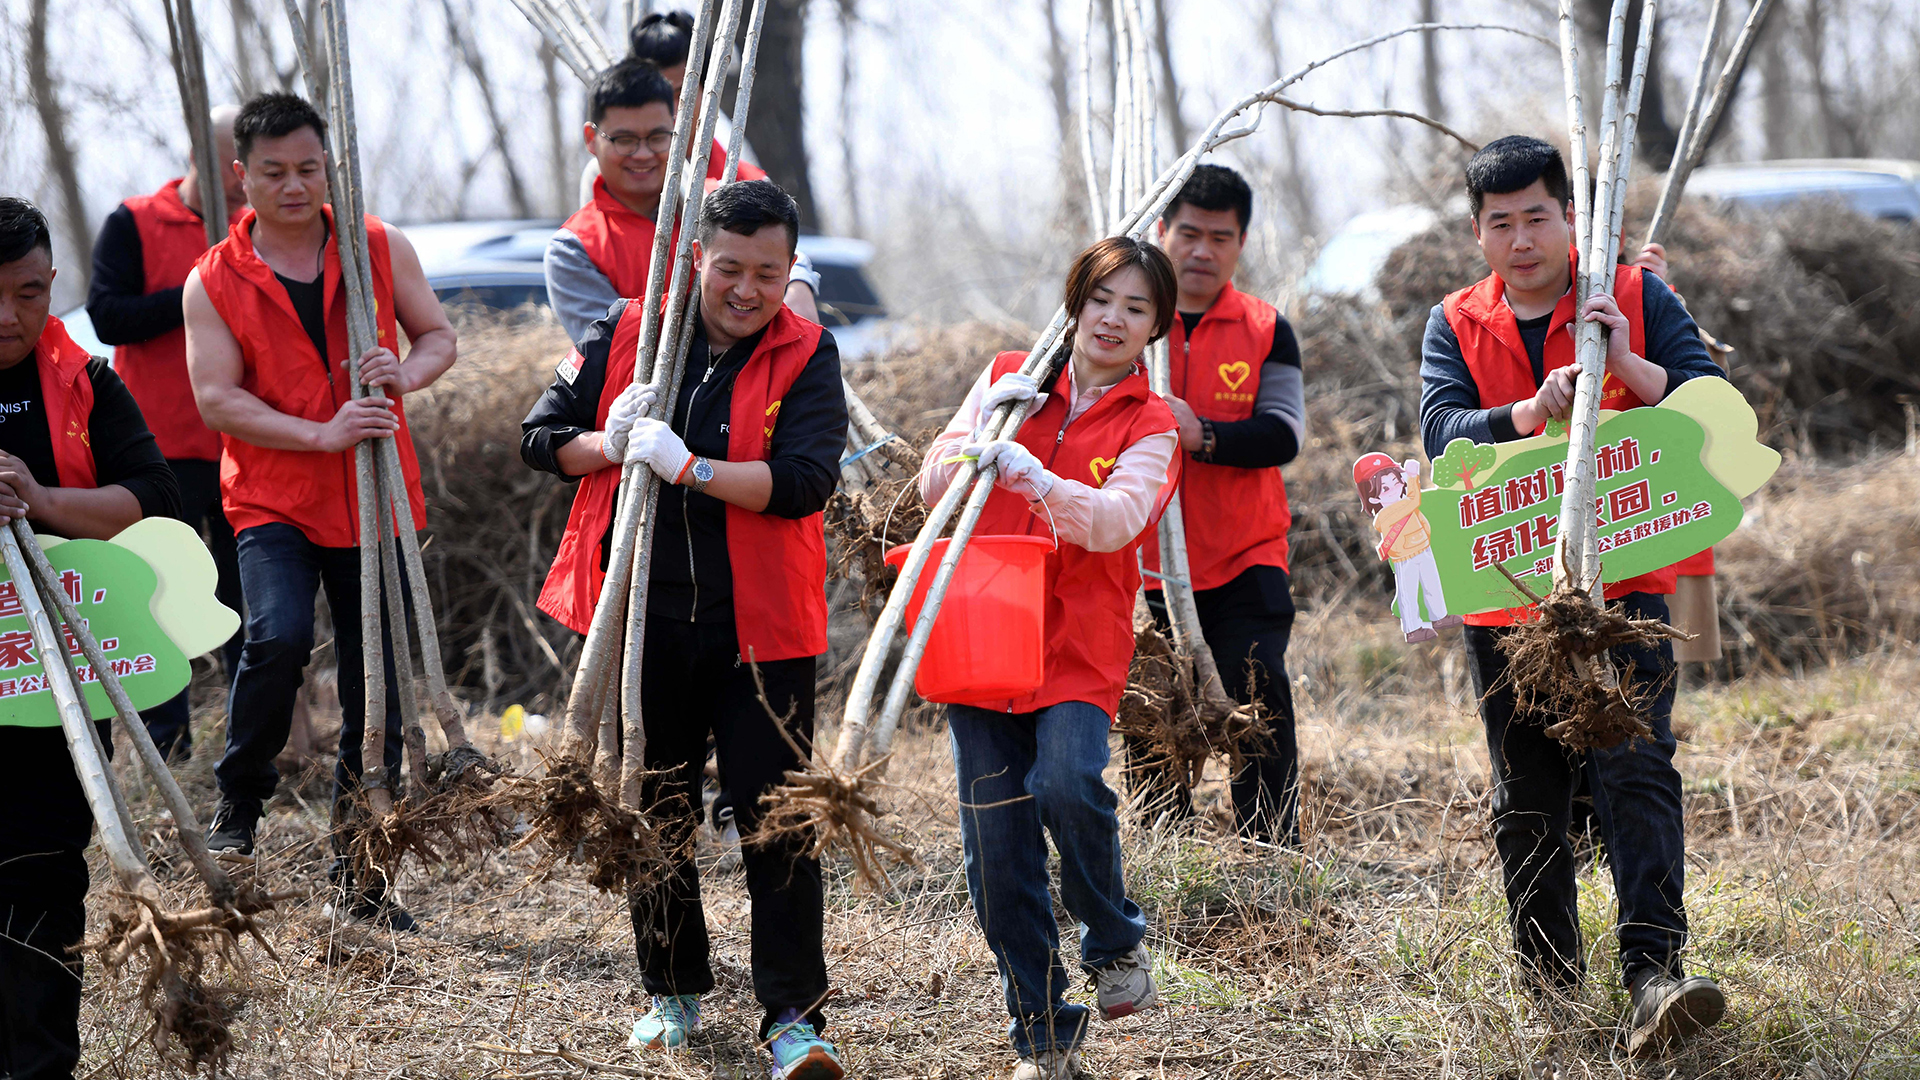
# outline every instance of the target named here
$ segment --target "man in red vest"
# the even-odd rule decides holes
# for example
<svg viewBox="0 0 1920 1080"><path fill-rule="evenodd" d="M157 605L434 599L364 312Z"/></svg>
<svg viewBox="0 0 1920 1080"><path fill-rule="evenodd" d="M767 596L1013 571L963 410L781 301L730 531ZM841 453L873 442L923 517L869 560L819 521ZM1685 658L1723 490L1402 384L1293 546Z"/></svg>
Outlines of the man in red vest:
<svg viewBox="0 0 1920 1080"><path fill-rule="evenodd" d="M184 287L188 364L197 404L208 425L225 436L221 480L224 510L234 527L248 614L246 640L230 694L226 752L214 771L221 797L209 830L209 847L230 859L251 859L261 809L278 784L273 759L286 744L296 697L313 644L316 590L326 589L333 625L343 727L335 776L336 814L360 779L365 702L362 661L358 516L353 447L363 439L395 438L415 522L426 520L417 464L401 400L438 379L456 360L456 336L404 235L372 217L366 221L379 343L359 358L362 379L388 396L352 399L344 293L332 209L325 204L324 120L306 101L289 93L267 93L246 103L235 122L237 160L250 205L227 239L206 253ZM412 919L372 881L355 888L341 866L335 868L348 911L398 929L412 928ZM388 649L386 774L392 783L401 775L399 692ZM395 353L400 328L412 344L404 362Z"/></svg>
<svg viewBox="0 0 1920 1080"><path fill-rule="evenodd" d="M36 532L77 539L108 539L144 517L180 515L176 482L132 395L104 359L90 357L49 313L55 272L47 220L31 202L0 196L0 420L0 526L24 517ZM82 941L89 874L85 853L94 822L60 726L24 726L0 705L0 757L9 773L0 790L0 864L0 1075L15 1080L70 1080L80 1055L81 963L70 951ZM106 722L100 723L102 744L112 746Z"/></svg>
<svg viewBox="0 0 1920 1080"><path fill-rule="evenodd" d="M1178 274L1178 314L1168 338L1172 393L1165 398L1176 418L1186 463L1180 490L1191 574L1201 626L1228 693L1241 704L1260 703L1268 722L1264 738L1249 749L1247 765L1229 784L1240 831L1257 840L1297 845L1297 757L1292 697L1284 660L1294 615L1287 564L1290 515L1281 467L1293 460L1304 441L1304 402L1300 350L1290 325L1272 306L1235 288L1232 279L1245 246L1253 193L1237 172L1219 165L1200 165L1164 213L1157 233ZM1129 746L1132 773L1150 792L1150 805L1191 813L1191 798ZM1148 568L1162 570L1156 537L1148 542ZM1149 599L1158 602L1160 582L1149 577Z"/></svg>
<svg viewBox="0 0 1920 1080"><path fill-rule="evenodd" d="M1651 700L1645 714L1655 736L1602 751L1574 754L1546 734L1547 716L1518 707L1500 643L1510 625L1532 614L1524 608L1468 616L1465 637L1495 775L1495 834L1515 938L1528 978L1548 1003L1577 987L1584 970L1574 858L1566 835L1576 774L1585 772L1619 902L1617 928L1622 974L1633 1003L1622 1028L1632 1054L1651 1053L1720 1020L1725 1000L1712 979L1685 975L1679 962L1688 927L1682 902L1685 866L1680 776L1674 767L1672 646L1615 650L1614 662ZM1719 375L1684 308L1660 279L1636 265L1618 268L1614 293L1580 302L1571 292L1576 260L1569 181L1560 151L1538 139L1515 135L1490 143L1473 157L1465 170L1473 229L1492 274L1434 307L1423 338L1421 425L1425 450L1436 458L1455 437L1488 444L1531 436L1570 412L1575 381L1573 334L1575 313L1608 329L1604 408L1624 409L1657 403L1686 379ZM1675 575L1671 568L1607 586L1605 595L1639 617L1666 619Z"/></svg>
<svg viewBox="0 0 1920 1080"><path fill-rule="evenodd" d="M204 534L218 570L217 598L235 611L244 611L233 531L220 508L219 483L220 436L206 427L195 404L187 373L181 296L184 280L208 245L201 207L202 179L192 164L184 176L169 181L152 194L128 199L107 217L95 241L87 311L98 339L115 347L114 368L140 405L177 480L186 523ZM191 746L186 690L176 699L142 714L162 755L185 757ZM213 110L216 161L233 161L232 125L237 108L223 105ZM245 193L235 172L223 167L220 175L230 220L245 208ZM229 679L237 668L243 635L238 630L223 650L224 670Z"/></svg>
<svg viewBox="0 0 1920 1080"><path fill-rule="evenodd" d="M597 168L585 206L574 213L550 239L544 260L550 306L571 340L578 343L618 300L645 296L658 213L671 149L677 99L676 86L651 59L627 58L598 75L589 94L589 119L582 136ZM810 306L819 275L797 262L788 274L795 285L806 284L805 297ZM709 177L717 180L724 165L725 151L716 144ZM742 165L739 180L765 178L765 173ZM684 76L687 44L681 40L677 70Z"/></svg>
<svg viewBox="0 0 1920 1080"><path fill-rule="evenodd" d="M710 731L716 741L722 778L745 834L758 822L761 796L802 763L769 716L780 717L802 747L813 739L816 664L827 645L823 509L837 482L848 417L833 336L785 308L782 301L799 227L793 200L768 180L722 186L703 205L698 235L699 309L684 379L667 421L637 419L651 399L633 371L643 320L640 301L623 300L592 326L523 422L522 457L530 466L581 484L538 606L577 632L587 631L604 581L622 462L646 464L668 486L660 493L650 572L642 687L647 763L662 779L648 791L680 859L667 882L632 896L633 925L644 985L654 1006L634 1027L632 1046L680 1047L700 1025L699 996L714 987L698 879L686 841L700 814L701 775ZM752 976L778 1079L841 1077L834 1049L819 1037L828 983L822 946L823 898L820 865L795 844L780 844L742 851L752 910Z"/></svg>

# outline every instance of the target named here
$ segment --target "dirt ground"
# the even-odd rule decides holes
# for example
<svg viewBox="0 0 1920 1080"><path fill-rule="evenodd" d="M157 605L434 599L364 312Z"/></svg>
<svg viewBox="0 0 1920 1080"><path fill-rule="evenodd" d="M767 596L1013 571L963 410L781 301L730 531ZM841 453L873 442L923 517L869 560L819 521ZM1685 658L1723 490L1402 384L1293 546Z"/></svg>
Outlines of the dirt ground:
<svg viewBox="0 0 1920 1080"><path fill-rule="evenodd" d="M1184 826L1127 816L1128 889L1147 911L1166 1008L1092 1029L1087 1064L1099 1077L1510 1077L1549 1048L1515 985L1488 820L1487 765L1456 640L1413 649L1394 642L1390 623L1328 612L1302 614L1291 658L1305 771L1306 846L1300 853L1250 847L1221 833L1217 776L1202 793L1203 817ZM1904 1077L1920 1071L1920 659L1905 645L1815 670L1685 687L1676 710L1688 811L1689 966L1720 978L1732 1001L1727 1023L1670 1062L1626 1063L1610 1040L1624 1002L1611 942L1611 883L1601 862L1583 872L1582 910L1589 944L1588 1030L1557 1043L1564 1077ZM234 1009L233 1077L764 1077L748 970L748 910L740 874L718 868L710 836L701 850L720 987L706 1002L707 1034L685 1053L642 1057L624 1048L626 1030L643 1009L626 906L563 870L549 880L529 880L541 856L531 849L405 872L401 891L424 931L397 936L333 918L322 895L290 907L269 930L278 958L248 947L246 968L217 975ZM830 1030L852 1077L952 1079L1003 1076L1012 1068L999 982L966 900L944 732L925 725L901 735L889 803L922 858L883 895L858 889L841 863L829 863ZM283 785L262 833L262 874L275 884L322 881L329 776L317 766ZM107 981L89 967L83 1015L83 1078L165 1075L146 1043L132 980ZM216 688L207 685L185 783L209 807L212 751L222 736ZM495 718L481 720L482 738L525 769L537 763L541 738L502 739ZM143 829L165 824L142 779L132 783ZM89 909L97 926L108 903L109 877L99 867Z"/></svg>

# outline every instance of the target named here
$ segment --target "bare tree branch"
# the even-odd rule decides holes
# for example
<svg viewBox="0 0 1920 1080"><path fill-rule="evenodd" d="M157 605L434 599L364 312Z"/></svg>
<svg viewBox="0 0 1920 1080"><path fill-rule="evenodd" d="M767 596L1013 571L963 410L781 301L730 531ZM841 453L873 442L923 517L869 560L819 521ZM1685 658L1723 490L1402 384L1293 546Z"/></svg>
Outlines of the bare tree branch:
<svg viewBox="0 0 1920 1080"><path fill-rule="evenodd" d="M47 141L49 164L60 188L66 227L77 256L68 263L69 270L80 277L83 288L90 280L91 261L83 255L88 251L91 229L78 176L77 161L66 131L66 113L59 101L56 83L50 69L47 42L48 0L30 0L26 55L29 90Z"/></svg>

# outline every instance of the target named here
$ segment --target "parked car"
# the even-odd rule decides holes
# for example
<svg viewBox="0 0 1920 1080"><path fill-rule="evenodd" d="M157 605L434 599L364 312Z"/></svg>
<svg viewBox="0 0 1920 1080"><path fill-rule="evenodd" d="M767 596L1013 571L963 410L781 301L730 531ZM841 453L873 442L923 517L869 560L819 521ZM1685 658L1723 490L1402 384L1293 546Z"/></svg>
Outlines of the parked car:
<svg viewBox="0 0 1920 1080"><path fill-rule="evenodd" d="M548 240L561 224L557 218L429 223L402 226L420 259L429 282L441 301L456 315L462 310L550 317L542 261ZM863 269L873 257L873 246L861 240L803 234L798 244L823 279L817 298L822 322L833 332L843 358L859 359L883 348L889 331L886 311ZM111 356L112 350L97 340L84 306L60 315L76 342L96 355Z"/></svg>
<svg viewBox="0 0 1920 1080"><path fill-rule="evenodd" d="M1710 196L1734 207L1771 211L1805 199L1840 200L1865 216L1886 220L1920 221L1920 162L1886 159L1803 159L1715 165L1699 168L1688 181L1686 194Z"/></svg>
<svg viewBox="0 0 1920 1080"><path fill-rule="evenodd" d="M1297 292L1310 302L1314 298L1348 296L1373 299L1378 297L1376 281L1390 254L1402 244L1432 227L1440 219L1440 213L1427 205L1410 204L1356 214L1332 234L1297 284Z"/></svg>
<svg viewBox="0 0 1920 1080"><path fill-rule="evenodd" d="M447 306L473 305L486 310L512 312L530 304L543 312L548 306L542 260L548 240L561 222L515 220L424 224L404 227L437 294ZM798 245L822 278L817 300L823 324L832 330L843 358L854 359L871 354L883 346L887 331L886 311L863 269L873 259L873 246L861 240L801 234Z"/></svg>

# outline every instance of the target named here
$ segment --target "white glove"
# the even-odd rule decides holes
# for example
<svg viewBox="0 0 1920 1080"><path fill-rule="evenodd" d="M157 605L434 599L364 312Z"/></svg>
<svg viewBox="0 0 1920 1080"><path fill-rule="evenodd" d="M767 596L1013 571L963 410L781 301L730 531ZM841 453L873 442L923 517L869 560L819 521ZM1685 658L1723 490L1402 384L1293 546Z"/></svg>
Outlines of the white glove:
<svg viewBox="0 0 1920 1080"><path fill-rule="evenodd" d="M1007 373L991 384L982 399L980 414L983 423L1001 404L1033 400L1037 409L1047 396L1037 391L1037 381L1034 377L1015 371ZM977 429L974 434L977 439L982 432Z"/></svg>
<svg viewBox="0 0 1920 1080"><path fill-rule="evenodd" d="M629 464L645 463L659 478L670 484L677 482L693 458L682 439L663 421L643 417L634 421L629 434L625 460Z"/></svg>
<svg viewBox="0 0 1920 1080"><path fill-rule="evenodd" d="M996 485L1021 495L1031 502L1039 502L1051 491L1055 479L1029 449L1014 440L969 443L961 452L967 456L977 456L980 469L997 464L998 470Z"/></svg>
<svg viewBox="0 0 1920 1080"><path fill-rule="evenodd" d="M601 446L602 453L609 461L618 462L624 458L629 438L629 433L636 419L649 409L656 399L656 391L649 385L635 382L628 385L610 406Z"/></svg>

